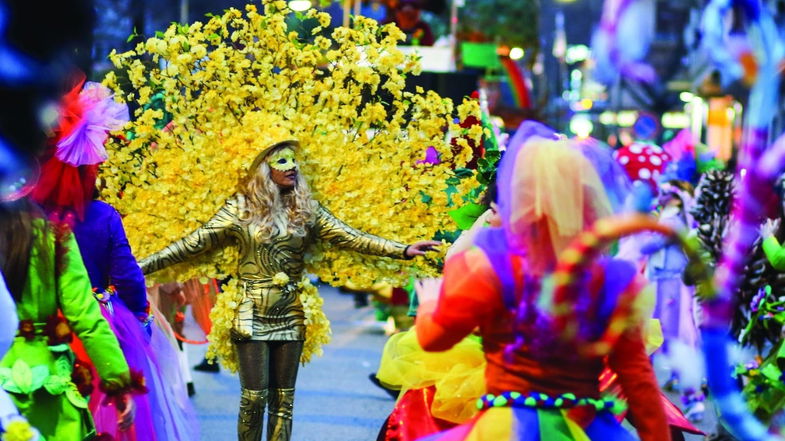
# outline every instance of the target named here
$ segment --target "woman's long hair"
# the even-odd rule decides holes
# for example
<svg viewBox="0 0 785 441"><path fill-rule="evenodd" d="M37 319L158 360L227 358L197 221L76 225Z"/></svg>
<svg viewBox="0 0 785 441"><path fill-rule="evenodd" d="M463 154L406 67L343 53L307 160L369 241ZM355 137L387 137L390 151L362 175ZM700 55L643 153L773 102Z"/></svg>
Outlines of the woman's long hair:
<svg viewBox="0 0 785 441"><path fill-rule="evenodd" d="M315 216L316 204L307 183L301 173L297 173L296 184L291 190L283 190L271 179L271 170L266 161L262 161L253 174L245 184L242 192L246 198L246 203L240 218L247 223L253 223L260 227L264 238L271 238L288 233L298 236L306 236L308 228ZM267 155L273 154L274 150Z"/></svg>
<svg viewBox="0 0 785 441"><path fill-rule="evenodd" d="M35 238L33 220L44 216L34 205L25 198L17 201L0 203L0 266L8 288L16 301L20 301L28 276L29 264L31 253Z"/></svg>

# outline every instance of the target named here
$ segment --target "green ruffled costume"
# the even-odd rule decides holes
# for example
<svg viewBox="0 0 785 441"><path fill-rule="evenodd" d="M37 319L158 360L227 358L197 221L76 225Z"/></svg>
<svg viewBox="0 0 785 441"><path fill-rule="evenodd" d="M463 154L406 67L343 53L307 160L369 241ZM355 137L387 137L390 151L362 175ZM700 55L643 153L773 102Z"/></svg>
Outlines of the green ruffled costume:
<svg viewBox="0 0 785 441"><path fill-rule="evenodd" d="M75 441L87 439L95 433L93 422L85 399L72 381L74 356L68 344L49 346L49 339L44 332L47 321L61 311L73 331L81 340L105 386L113 390L125 388L130 384L129 369L116 339L92 295L90 281L73 235L68 233L58 246L52 228L44 228L43 220L37 220L28 276L21 301L17 302L17 313L20 321L33 320L35 335L27 338L17 335L11 348L0 362L0 387L9 392L20 411L47 441Z"/></svg>

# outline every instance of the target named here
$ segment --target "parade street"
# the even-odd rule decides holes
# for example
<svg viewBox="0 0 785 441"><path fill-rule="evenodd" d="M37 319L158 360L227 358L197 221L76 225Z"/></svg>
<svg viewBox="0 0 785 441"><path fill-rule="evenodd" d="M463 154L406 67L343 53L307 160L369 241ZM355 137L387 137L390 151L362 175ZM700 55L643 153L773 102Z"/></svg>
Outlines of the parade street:
<svg viewBox="0 0 785 441"><path fill-rule="evenodd" d="M374 441L381 425L393 407L394 401L383 391L368 381L368 374L376 371L383 346L386 340L382 323L374 320L372 307L355 309L351 296L342 294L335 288L323 285L318 288L325 301L325 310L332 323L333 341L325 347L324 355L301 369L297 385L293 441ZM220 441L233 439L236 435L235 429L239 396L239 381L237 376L223 369L219 374L193 372L197 394L192 398L201 424L201 440L206 441ZM207 347L201 346L188 346L191 365L197 364ZM716 421L708 404L705 422L696 425L704 431L711 431ZM688 435L686 441L697 441L703 437ZM678 394L669 394L670 398L678 404Z"/></svg>

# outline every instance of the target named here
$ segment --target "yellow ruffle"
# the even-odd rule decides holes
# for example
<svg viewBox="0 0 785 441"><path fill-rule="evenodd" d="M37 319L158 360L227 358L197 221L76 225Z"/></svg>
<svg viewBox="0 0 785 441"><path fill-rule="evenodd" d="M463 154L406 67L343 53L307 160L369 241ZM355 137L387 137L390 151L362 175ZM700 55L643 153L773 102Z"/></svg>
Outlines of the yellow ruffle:
<svg viewBox="0 0 785 441"><path fill-rule="evenodd" d="M218 359L222 365L231 371L236 372L238 368L237 353L231 337L234 319L241 296L238 280L233 278L224 287L221 295L217 296L217 301L210 313L210 318L212 322L212 329L208 337L210 344L207 353L207 359ZM322 345L329 343L332 334L329 320L322 310L323 300L317 289L307 278L303 278L298 285L300 289L300 300L303 306L306 329L304 345L300 360L303 365L310 362L313 356L322 356Z"/></svg>
<svg viewBox="0 0 785 441"><path fill-rule="evenodd" d="M406 390L423 388L435 385L436 391L431 409L433 417L457 423L463 423L476 414L476 400L485 393L485 380L484 375L486 363L480 342L475 337L468 337L457 344L450 350L442 352L426 352L418 345L415 329L393 335L385 345L377 377L384 384L401 389L402 395Z"/></svg>

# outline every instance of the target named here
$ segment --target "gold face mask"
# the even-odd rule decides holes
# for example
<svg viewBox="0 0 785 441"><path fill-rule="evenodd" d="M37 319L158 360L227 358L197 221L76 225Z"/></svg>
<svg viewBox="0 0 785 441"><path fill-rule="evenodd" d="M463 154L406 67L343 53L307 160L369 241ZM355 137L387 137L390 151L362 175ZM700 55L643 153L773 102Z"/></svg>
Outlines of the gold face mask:
<svg viewBox="0 0 785 441"><path fill-rule="evenodd" d="M274 152L267 160L267 164L272 168L279 171L287 171L296 168L295 153L293 149L289 147L287 147Z"/></svg>

